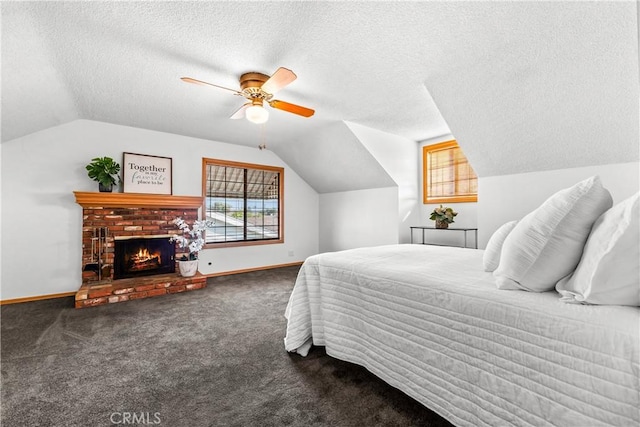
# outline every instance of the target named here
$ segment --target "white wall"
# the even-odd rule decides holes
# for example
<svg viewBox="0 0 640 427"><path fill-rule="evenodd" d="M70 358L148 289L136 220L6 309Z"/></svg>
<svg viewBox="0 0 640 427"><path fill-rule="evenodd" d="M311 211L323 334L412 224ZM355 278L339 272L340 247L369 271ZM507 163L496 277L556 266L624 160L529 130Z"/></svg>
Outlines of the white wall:
<svg viewBox="0 0 640 427"><path fill-rule="evenodd" d="M609 190L616 204L639 191L640 167L640 162L625 163L565 169L480 178L479 183L478 219L479 237L479 246L484 249L489 238L498 227L508 221L521 218L536 208L549 197L559 190L570 187L580 181L595 175L599 175L604 187Z"/></svg>
<svg viewBox="0 0 640 427"><path fill-rule="evenodd" d="M336 251L354 248L398 243L398 232L395 226L398 220L398 187L390 187L386 188L320 194L320 252Z"/></svg>
<svg viewBox="0 0 640 427"><path fill-rule="evenodd" d="M358 138L363 145L375 158L394 181L398 188L398 234L400 243L408 243L410 239L410 231L409 227L420 220L420 208L422 201L420 194L420 178L418 156L416 151L417 143L409 139L350 122L345 123Z"/></svg>
<svg viewBox="0 0 640 427"><path fill-rule="evenodd" d="M2 196L1 198L2 192L1 190L2 186L2 173L0 173L0 242L2 242L2 216L3 218L2 211ZM0 243L0 294L1 292L1 287L2 267L2 246ZM2 163L2 144L0 144L0 166Z"/></svg>
<svg viewBox="0 0 640 427"><path fill-rule="evenodd" d="M390 177L395 186L377 186L369 189L324 193L320 195L320 252L336 251L360 247L390 244L406 243L410 241L410 226L418 221L420 210L418 161L415 141L350 122L344 122L348 128L357 139L358 144L365 148ZM358 164L352 163L355 172L362 173Z"/></svg>
<svg viewBox="0 0 640 427"><path fill-rule="evenodd" d="M318 252L318 219L319 201L317 193L278 157L270 151L152 131L86 120L78 120L3 143L1 179L2 223L0 300L76 291L81 285L81 242L82 208L75 203L73 191L97 191L97 183L87 178L85 167L92 157L109 156L121 162L124 151L169 157L173 158L173 195L201 196L201 161L205 157L285 167L285 242L281 244L206 250L201 253L200 271L204 274L296 262Z"/></svg>

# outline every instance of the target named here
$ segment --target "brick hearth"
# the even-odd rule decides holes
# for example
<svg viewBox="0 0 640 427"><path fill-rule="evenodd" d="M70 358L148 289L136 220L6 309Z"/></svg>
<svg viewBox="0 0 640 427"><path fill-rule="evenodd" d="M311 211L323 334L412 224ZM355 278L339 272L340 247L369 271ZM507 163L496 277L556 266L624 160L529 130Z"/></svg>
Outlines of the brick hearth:
<svg viewBox="0 0 640 427"><path fill-rule="evenodd" d="M199 289L206 287L206 277L198 273L193 277L182 277L178 274L164 274L117 280L113 280L114 238L126 236L164 236L181 233L172 221L177 217L181 217L190 223L198 218L198 210L202 204L202 197L121 193L100 193L74 192L77 203L83 207L82 246L82 284L76 295L75 308L88 307ZM92 257L92 245L93 231L98 228L107 228L108 232L102 257L101 278L97 272L84 268L89 264L96 264ZM184 250L176 247L176 259Z"/></svg>
<svg viewBox="0 0 640 427"><path fill-rule="evenodd" d="M199 289L206 287L206 277L198 273L192 277L182 277L176 274L157 275L131 279L124 279L112 281L111 283L97 284L83 284L75 297L75 308L90 307L105 304L176 293Z"/></svg>

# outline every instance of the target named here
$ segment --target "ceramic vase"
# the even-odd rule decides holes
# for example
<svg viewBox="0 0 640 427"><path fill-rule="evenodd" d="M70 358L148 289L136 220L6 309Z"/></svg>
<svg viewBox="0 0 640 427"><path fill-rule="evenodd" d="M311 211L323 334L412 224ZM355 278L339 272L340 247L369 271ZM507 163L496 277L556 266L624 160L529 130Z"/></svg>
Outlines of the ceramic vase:
<svg viewBox="0 0 640 427"><path fill-rule="evenodd" d="M197 273L198 269L198 260L190 260L186 261L178 261L179 271L181 276L185 277L189 277L193 276Z"/></svg>

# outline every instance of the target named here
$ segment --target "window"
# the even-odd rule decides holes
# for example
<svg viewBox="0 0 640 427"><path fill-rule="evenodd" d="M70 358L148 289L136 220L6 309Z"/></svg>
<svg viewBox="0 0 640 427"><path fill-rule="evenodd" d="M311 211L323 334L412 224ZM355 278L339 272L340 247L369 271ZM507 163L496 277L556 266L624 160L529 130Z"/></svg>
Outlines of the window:
<svg viewBox="0 0 640 427"><path fill-rule="evenodd" d="M477 202L477 177L456 141L452 140L438 144L423 146L423 179L424 203Z"/></svg>
<svg viewBox="0 0 640 427"><path fill-rule="evenodd" d="M211 159L203 159L203 173L204 217L212 223L205 232L205 241L209 247L277 243L283 243L283 188L284 168Z"/></svg>

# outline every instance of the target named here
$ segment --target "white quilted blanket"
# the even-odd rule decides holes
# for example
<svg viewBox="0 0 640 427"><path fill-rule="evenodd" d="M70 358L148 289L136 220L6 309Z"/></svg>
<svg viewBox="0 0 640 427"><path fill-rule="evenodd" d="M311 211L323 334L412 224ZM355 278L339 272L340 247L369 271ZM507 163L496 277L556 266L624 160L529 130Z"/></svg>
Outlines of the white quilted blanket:
<svg viewBox="0 0 640 427"><path fill-rule="evenodd" d="M556 292L538 293L498 290L490 273L482 271L482 250L416 245L393 245L322 254L307 258L300 271L285 314L288 320L285 349L306 354L305 343L325 346L328 355L361 365L459 426L551 425L562 426L640 426L640 309L632 307L574 305L561 302Z"/></svg>

